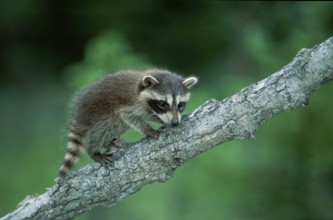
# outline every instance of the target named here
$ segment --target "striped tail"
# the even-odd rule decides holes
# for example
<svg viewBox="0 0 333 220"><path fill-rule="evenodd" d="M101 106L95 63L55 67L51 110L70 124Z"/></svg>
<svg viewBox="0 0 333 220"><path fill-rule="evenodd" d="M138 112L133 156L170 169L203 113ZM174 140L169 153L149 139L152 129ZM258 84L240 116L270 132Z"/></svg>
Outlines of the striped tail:
<svg viewBox="0 0 333 220"><path fill-rule="evenodd" d="M80 151L82 148L82 137L74 131L73 126L68 135L67 150L66 154L65 155L64 160L59 170L59 177L62 179L64 179L70 171L71 169L74 165L79 159L80 155Z"/></svg>

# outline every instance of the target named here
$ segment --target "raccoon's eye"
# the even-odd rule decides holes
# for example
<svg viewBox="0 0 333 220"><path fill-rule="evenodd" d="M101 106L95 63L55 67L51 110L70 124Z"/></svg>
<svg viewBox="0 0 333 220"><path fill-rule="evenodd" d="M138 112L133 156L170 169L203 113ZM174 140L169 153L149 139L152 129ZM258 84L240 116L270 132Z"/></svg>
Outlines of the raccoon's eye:
<svg viewBox="0 0 333 220"><path fill-rule="evenodd" d="M156 102L158 108L162 110L166 110L168 106L168 103L164 101L160 101L162 100Z"/></svg>
<svg viewBox="0 0 333 220"><path fill-rule="evenodd" d="M168 103L164 101L160 100L154 100L150 99L149 101L148 99L148 103L152 110L156 113L160 114L164 113L170 108Z"/></svg>
<svg viewBox="0 0 333 220"><path fill-rule="evenodd" d="M186 103L187 102L179 102L178 107L177 105L179 112L181 112L185 109Z"/></svg>

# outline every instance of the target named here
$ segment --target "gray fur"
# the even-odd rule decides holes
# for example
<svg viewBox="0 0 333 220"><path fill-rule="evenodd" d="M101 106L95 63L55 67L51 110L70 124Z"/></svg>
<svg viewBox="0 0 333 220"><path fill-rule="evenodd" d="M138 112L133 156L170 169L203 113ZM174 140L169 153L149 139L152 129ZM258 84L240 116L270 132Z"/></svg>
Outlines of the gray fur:
<svg viewBox="0 0 333 220"><path fill-rule="evenodd" d="M159 115L154 112L148 103L148 99L154 98L158 100L168 97L182 97L189 98L189 92L187 87L183 83L185 79L182 77L165 70L155 69L150 69L143 71L128 70L109 75L85 88L77 98L74 104L71 132L78 136L80 141L69 139L70 146L77 145L80 147L82 138L86 140L84 146L91 157L96 161L104 165L110 162L108 156L104 153L100 153L103 148L107 149L116 145L116 141L128 128L133 128L147 136L157 137L159 133L148 125L146 121L167 122L170 124L169 119L158 119ZM68 172L74 163L72 159L69 163L66 159L60 171L62 173ZM69 152L67 154L78 157L77 153ZM178 115L180 120L180 112ZM173 107L174 112L176 107Z"/></svg>

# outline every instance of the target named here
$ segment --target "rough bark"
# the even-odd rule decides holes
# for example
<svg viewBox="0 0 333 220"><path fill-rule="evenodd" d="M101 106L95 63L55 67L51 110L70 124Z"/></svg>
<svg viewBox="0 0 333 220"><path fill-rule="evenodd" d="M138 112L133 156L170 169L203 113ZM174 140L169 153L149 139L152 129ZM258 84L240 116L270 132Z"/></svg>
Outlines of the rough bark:
<svg viewBox="0 0 333 220"><path fill-rule="evenodd" d="M299 109L308 104L310 94L327 81L333 79L333 36L321 44L310 49L302 49L290 63L274 74L242 90L238 93L221 101L213 100L208 101L185 118L180 126L176 128L163 128L158 139L147 138L131 146L122 152L114 152L123 155L109 168L105 168L95 163L88 165L77 171L71 173L65 183L60 187L56 184L41 196L29 196L19 204L16 210L1 218L2 220L9 219L70 219L96 206L112 206L127 196L138 191L146 184L165 181L172 177L174 171L185 162L217 145L233 140L253 138L257 127L268 119L281 112Z"/></svg>

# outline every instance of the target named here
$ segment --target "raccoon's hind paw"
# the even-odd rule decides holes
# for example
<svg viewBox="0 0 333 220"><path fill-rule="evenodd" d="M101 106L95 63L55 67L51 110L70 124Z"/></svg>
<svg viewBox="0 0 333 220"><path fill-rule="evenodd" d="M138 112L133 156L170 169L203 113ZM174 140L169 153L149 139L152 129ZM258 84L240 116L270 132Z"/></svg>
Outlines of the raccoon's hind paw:
<svg viewBox="0 0 333 220"><path fill-rule="evenodd" d="M105 155L105 158L102 165L106 167L113 167L115 162L115 160L111 157L107 155Z"/></svg>
<svg viewBox="0 0 333 220"><path fill-rule="evenodd" d="M120 148L112 148L107 152L105 154L107 157L109 161L113 161L113 162L118 160L125 154L126 148L124 147ZM124 146L123 144L122 146Z"/></svg>
<svg viewBox="0 0 333 220"><path fill-rule="evenodd" d="M102 154L99 152L94 154L93 153L92 157L94 160L95 161L102 165L103 166L110 166L112 164L112 160L110 160L110 158L105 154L106 153Z"/></svg>

